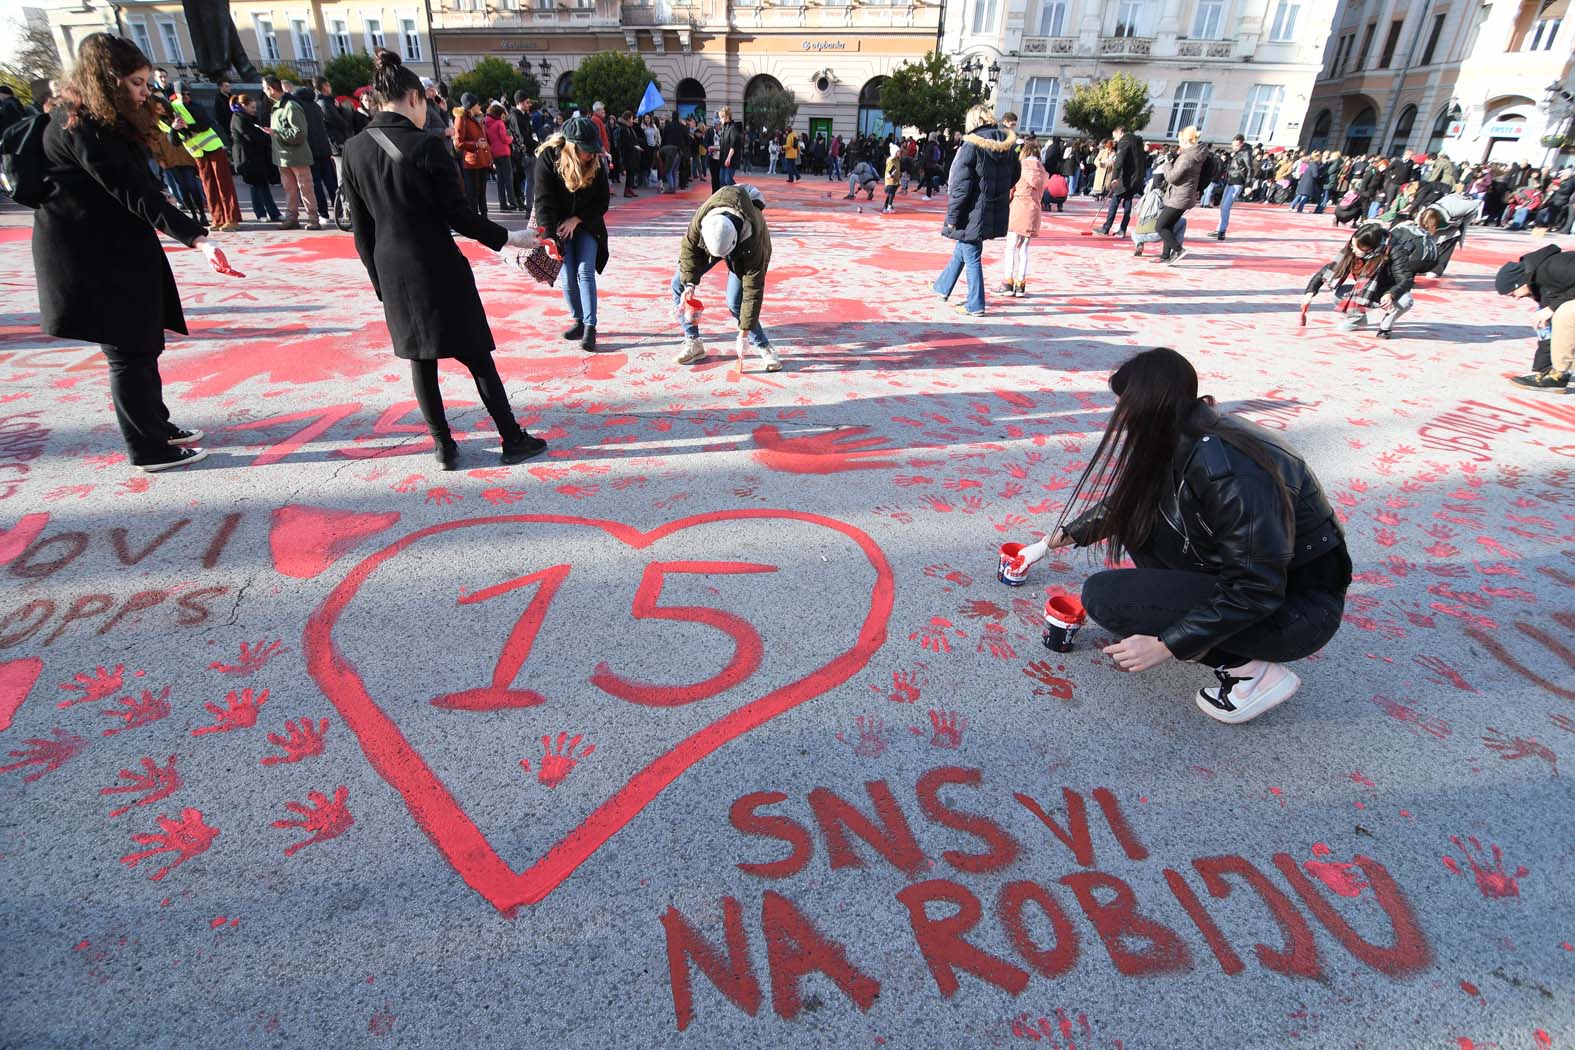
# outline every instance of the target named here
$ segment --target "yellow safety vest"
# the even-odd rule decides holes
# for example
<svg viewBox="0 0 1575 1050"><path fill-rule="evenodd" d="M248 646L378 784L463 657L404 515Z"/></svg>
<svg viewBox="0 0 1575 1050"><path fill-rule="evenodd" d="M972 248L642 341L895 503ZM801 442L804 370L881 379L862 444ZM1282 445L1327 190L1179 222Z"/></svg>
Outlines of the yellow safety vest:
<svg viewBox="0 0 1575 1050"><path fill-rule="evenodd" d="M183 141L184 148L195 158L200 158L208 153L224 148L223 141L211 126L207 129ZM182 101L171 101L170 106L175 112L189 127L195 125L196 121ZM161 120L159 124L160 129L167 133L173 129Z"/></svg>

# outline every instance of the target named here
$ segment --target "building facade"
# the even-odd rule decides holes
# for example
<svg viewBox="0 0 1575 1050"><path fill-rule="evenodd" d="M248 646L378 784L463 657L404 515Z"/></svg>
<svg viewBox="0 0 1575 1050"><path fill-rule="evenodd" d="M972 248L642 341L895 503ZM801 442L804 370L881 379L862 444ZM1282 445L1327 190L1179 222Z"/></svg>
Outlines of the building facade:
<svg viewBox="0 0 1575 1050"><path fill-rule="evenodd" d="M372 0L299 0L293 3L271 3L266 0L231 0L230 11L248 55L258 68L275 67L303 78L317 75L328 60L346 53L369 53L375 46L397 50L418 75L437 75L423 0L411 0L384 6ZM61 55L68 66L82 38L94 32L114 31L133 40L156 64L169 70L177 78L198 79L191 41L180 0L118 0L113 4L96 0L51 0L44 6Z"/></svg>
<svg viewBox="0 0 1575 1050"><path fill-rule="evenodd" d="M1553 139L1569 132L1572 54L1575 50L1575 25L1565 25L1569 0L1516 0L1485 3L1474 0L1340 0L1303 138L1307 145L1356 153L1444 152L1456 160L1548 165L1572 161Z"/></svg>
<svg viewBox="0 0 1575 1050"><path fill-rule="evenodd" d="M1000 69L994 100L998 111L1017 111L1024 130L1075 137L1083 134L1065 123L1064 106L1076 87L1122 71L1147 83L1155 112L1143 136L1152 140L1174 140L1182 127L1198 125L1206 141L1225 142L1238 133L1255 143L1291 145L1298 140L1329 30L1332 3L1290 0L963 0L947 6L945 32L946 51Z"/></svg>

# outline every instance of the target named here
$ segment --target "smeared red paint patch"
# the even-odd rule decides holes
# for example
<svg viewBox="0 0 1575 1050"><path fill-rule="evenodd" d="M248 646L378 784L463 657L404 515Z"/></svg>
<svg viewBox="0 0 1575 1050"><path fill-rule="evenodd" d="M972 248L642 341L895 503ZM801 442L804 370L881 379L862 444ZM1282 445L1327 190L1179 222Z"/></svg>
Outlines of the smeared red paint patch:
<svg viewBox="0 0 1575 1050"><path fill-rule="evenodd" d="M40 657L28 657L0 663L0 733L9 728L15 715L27 698L41 673L43 664Z"/></svg>
<svg viewBox="0 0 1575 1050"><path fill-rule="evenodd" d="M393 526L400 518L399 512L363 513L297 505L279 508L273 512L269 542L275 568L282 574L303 580L315 578L345 554L365 540Z"/></svg>

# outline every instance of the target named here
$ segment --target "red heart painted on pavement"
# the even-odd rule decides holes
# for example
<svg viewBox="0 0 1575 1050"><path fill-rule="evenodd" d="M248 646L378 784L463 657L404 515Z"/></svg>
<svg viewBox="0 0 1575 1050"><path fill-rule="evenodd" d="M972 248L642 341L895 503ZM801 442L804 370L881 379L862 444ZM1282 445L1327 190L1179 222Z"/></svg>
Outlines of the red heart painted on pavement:
<svg viewBox="0 0 1575 1050"><path fill-rule="evenodd" d="M311 579L322 573L341 557L364 540L393 526L401 518L398 512L367 514L341 510L294 505L276 509L273 514L270 535L270 548L275 567L280 573L299 579Z"/></svg>
<svg viewBox="0 0 1575 1050"><path fill-rule="evenodd" d="M401 794L417 824L469 886L502 912L512 916L520 906L538 903L689 768L731 741L843 683L861 670L884 642L893 604L893 573L883 553L870 537L850 525L817 515L787 510L741 509L692 516L646 531L613 521L557 515L508 515L483 517L435 525L409 534L358 563L307 621L304 645L309 673L355 735L375 771ZM388 713L373 700L357 667L339 651L332 635L343 613L378 567L426 538L477 526L528 524L587 527L597 530L638 551L685 529L718 522L761 519L800 522L838 532L857 546L875 572L869 611L849 648L807 674L720 715L650 760L527 868L517 871L507 863ZM540 703L533 694L509 690L493 709ZM613 696L622 685L602 664L591 681ZM684 701L654 698L636 701L657 706ZM440 706L464 693L433 701ZM705 610L727 620L729 614ZM732 572L762 571L733 567Z"/></svg>

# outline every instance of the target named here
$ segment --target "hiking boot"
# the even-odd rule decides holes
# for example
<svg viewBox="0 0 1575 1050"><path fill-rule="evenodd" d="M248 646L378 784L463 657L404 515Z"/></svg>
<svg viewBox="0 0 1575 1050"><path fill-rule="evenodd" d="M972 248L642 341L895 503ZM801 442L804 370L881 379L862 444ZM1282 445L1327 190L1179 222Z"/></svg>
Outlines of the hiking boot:
<svg viewBox="0 0 1575 1050"><path fill-rule="evenodd" d="M567 340L578 340L582 338L585 331L585 327L583 323L577 320L572 326L563 333L563 337Z"/></svg>
<svg viewBox="0 0 1575 1050"><path fill-rule="evenodd" d="M177 448L172 458L151 463L135 464L137 469L150 473L155 473L187 466L205 459L209 454L208 450L199 448Z"/></svg>
<svg viewBox="0 0 1575 1050"><path fill-rule="evenodd" d="M1538 390L1566 390L1570 374L1566 372L1559 372L1549 369L1522 376L1512 377L1511 382L1521 387Z"/></svg>
<svg viewBox="0 0 1575 1050"><path fill-rule="evenodd" d="M1201 688L1196 695L1196 704L1201 711L1220 722L1238 724L1252 720L1277 706L1296 692L1300 684L1299 677L1283 665L1257 660L1235 668L1215 668L1214 673L1219 682L1218 686Z"/></svg>
<svg viewBox="0 0 1575 1050"><path fill-rule="evenodd" d="M683 350L676 360L676 364L681 365L693 364L703 360L706 355L702 342L698 337L685 337Z"/></svg>
<svg viewBox="0 0 1575 1050"><path fill-rule="evenodd" d="M168 438L168 443L175 446L191 446L203 439L204 433L199 430L191 430L173 427Z"/></svg>
<svg viewBox="0 0 1575 1050"><path fill-rule="evenodd" d="M595 352L596 348L596 325L585 325L583 333L579 343L583 352Z"/></svg>
<svg viewBox="0 0 1575 1050"><path fill-rule="evenodd" d="M506 466L521 463L547 450L547 442L522 430L518 437L504 442L502 446L501 463Z"/></svg>
<svg viewBox="0 0 1575 1050"><path fill-rule="evenodd" d="M782 371L783 366L773 349L769 347L757 348L763 364L764 371L769 373Z"/></svg>

